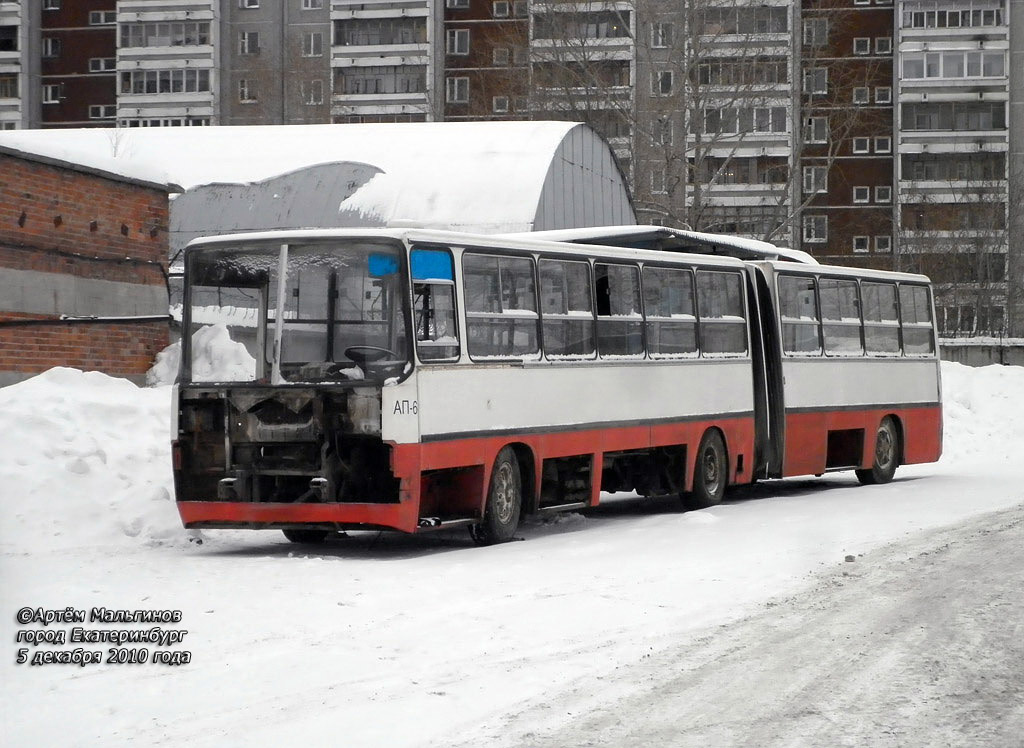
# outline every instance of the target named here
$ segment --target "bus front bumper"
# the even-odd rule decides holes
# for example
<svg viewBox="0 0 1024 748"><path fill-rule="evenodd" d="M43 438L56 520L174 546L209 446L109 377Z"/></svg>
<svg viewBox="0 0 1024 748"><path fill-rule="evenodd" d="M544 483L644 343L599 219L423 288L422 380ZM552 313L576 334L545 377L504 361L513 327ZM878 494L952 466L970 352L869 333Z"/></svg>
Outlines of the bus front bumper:
<svg viewBox="0 0 1024 748"><path fill-rule="evenodd" d="M386 503L271 503L212 501L181 501L176 503L185 528L274 529L304 527L323 529L392 529L410 533L416 531L418 520L414 502Z"/></svg>

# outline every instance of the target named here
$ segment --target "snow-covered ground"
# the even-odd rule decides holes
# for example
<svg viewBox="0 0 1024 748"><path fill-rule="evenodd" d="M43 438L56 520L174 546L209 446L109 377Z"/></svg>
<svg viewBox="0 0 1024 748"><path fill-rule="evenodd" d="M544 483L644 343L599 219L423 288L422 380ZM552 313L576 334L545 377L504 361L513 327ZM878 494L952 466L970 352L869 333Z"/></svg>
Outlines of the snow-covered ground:
<svg viewBox="0 0 1024 748"><path fill-rule="evenodd" d="M143 389L102 375L60 368L0 391L0 638L8 648L0 672L4 744L18 746L116 743L222 745L312 744L409 746L485 742L506 716L558 701L562 692L623 688L615 673L717 625L763 610L765 603L805 590L851 555L1023 502L1020 456L1024 441L1024 368L973 368L944 364L945 455L939 464L901 468L893 484L861 488L850 475L775 482L736 492L733 501L705 511L682 513L674 501L609 497L600 509L524 526L521 542L476 549L464 533L417 536L354 534L313 552L287 543L279 533L209 531L190 535L181 529L170 495L168 388ZM185 640L170 650L191 652L191 663L175 667L155 664L15 665L17 649L43 650L14 640L19 632L44 626L17 624L16 613L23 607L181 610ZM137 625L86 624L85 628L138 629ZM68 624L51 624L45 629L71 631ZM105 653L109 645L79 645Z"/></svg>

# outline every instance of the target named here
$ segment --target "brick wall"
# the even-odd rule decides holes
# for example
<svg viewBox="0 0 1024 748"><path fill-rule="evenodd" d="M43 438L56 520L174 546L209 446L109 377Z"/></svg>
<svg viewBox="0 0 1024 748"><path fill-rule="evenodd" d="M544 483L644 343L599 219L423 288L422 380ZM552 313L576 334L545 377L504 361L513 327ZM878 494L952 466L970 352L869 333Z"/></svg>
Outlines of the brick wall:
<svg viewBox="0 0 1024 748"><path fill-rule="evenodd" d="M68 278L110 282L115 290L95 313L104 316L124 316L140 314L167 314L166 303L153 304L153 309L125 308L123 298L163 299L168 250L168 200L166 192L154 186L89 173L0 152L0 275L7 273L7 286L16 281L18 294L8 291L0 301L0 383L7 383L61 365L139 379L152 364L155 354L168 344L167 323L59 323L13 327L2 322L28 318L57 320L60 314L75 314L76 300L68 295ZM96 308L96 284L91 285L90 309ZM41 306L52 306L52 314L38 313Z"/></svg>

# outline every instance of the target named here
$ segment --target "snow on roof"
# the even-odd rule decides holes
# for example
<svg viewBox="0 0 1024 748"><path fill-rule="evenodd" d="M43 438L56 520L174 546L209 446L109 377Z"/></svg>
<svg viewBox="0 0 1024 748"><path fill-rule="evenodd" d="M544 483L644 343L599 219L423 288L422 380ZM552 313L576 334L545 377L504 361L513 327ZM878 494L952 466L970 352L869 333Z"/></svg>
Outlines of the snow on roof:
<svg viewBox="0 0 1024 748"><path fill-rule="evenodd" d="M115 156L116 140L114 133L124 131L109 129L92 129L93 133L102 137L92 137L93 143L79 143L72 139L60 137L61 130L14 130L0 132L0 152L46 162L55 163L72 169L94 173L103 176L145 183L151 186L177 191L178 187L163 169L151 163Z"/></svg>
<svg viewBox="0 0 1024 748"><path fill-rule="evenodd" d="M187 189L205 184L254 182L330 161L369 164L382 170L340 204L339 209L373 216L385 223L406 218L428 226L474 227L483 226L531 227L552 160L568 132L583 125L569 122L451 122L441 123L138 128L19 131L2 133L0 143L27 149L61 151L69 161L75 153L109 164L166 170L169 180Z"/></svg>
<svg viewBox="0 0 1024 748"><path fill-rule="evenodd" d="M585 242L592 244L612 243L618 245L627 245L632 242L655 243L662 245L683 245L687 243L739 250L736 256L746 259L764 258L798 262L809 264L818 264L812 255L802 251L777 246L772 243L740 236L706 233L658 226L636 225L626 225L553 230L533 233L534 238L578 243ZM512 237L525 237L525 234L508 234Z"/></svg>

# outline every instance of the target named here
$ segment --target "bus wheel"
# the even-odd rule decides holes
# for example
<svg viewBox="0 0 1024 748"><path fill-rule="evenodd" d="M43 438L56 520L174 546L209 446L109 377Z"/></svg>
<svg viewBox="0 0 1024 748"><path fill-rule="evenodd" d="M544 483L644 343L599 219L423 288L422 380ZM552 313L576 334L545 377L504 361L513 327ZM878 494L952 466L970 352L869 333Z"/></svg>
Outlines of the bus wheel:
<svg viewBox="0 0 1024 748"><path fill-rule="evenodd" d="M329 534L328 531L311 529L286 529L282 531L286 539L293 543L308 544L321 544L325 542Z"/></svg>
<svg viewBox="0 0 1024 748"><path fill-rule="evenodd" d="M728 467L725 446L720 433L716 430L710 430L703 435L698 449L692 493L684 497L684 505L690 509L702 509L719 504L723 498L728 478Z"/></svg>
<svg viewBox="0 0 1024 748"><path fill-rule="evenodd" d="M892 418L887 416L881 421L876 436L873 467L869 469L859 469L855 471L858 479L861 483L867 485L887 483L891 481L898 465L898 457L900 453L900 447L898 431Z"/></svg>
<svg viewBox="0 0 1024 748"><path fill-rule="evenodd" d="M479 545L490 545L511 540L518 525L520 516L522 499L522 483L517 459L512 447L505 446L498 454L493 468L482 523L470 526L470 533L474 541Z"/></svg>

